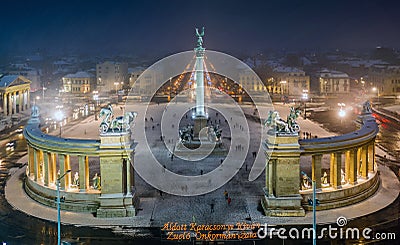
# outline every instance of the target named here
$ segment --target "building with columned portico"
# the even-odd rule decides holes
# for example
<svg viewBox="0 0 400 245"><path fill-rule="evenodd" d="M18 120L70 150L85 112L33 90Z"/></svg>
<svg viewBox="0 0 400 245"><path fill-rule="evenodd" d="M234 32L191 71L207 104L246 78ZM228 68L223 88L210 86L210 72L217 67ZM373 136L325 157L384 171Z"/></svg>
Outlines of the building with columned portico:
<svg viewBox="0 0 400 245"><path fill-rule="evenodd" d="M11 116L17 113L19 113L30 108L30 87L31 81L23 76L19 75L0 75L0 105L2 109L1 111L2 115L7 116Z"/></svg>

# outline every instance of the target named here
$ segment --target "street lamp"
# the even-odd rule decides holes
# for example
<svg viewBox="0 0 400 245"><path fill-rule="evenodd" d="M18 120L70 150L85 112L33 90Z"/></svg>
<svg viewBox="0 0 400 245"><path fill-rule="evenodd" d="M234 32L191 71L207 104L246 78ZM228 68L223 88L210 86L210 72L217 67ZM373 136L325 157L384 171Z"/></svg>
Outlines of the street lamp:
<svg viewBox="0 0 400 245"><path fill-rule="evenodd" d="M99 98L98 91L96 90L94 91L93 92L94 107L95 113L95 118L96 122L98 120L97 115L97 110L98 100Z"/></svg>
<svg viewBox="0 0 400 245"><path fill-rule="evenodd" d="M346 111L342 109L344 108L343 107L346 105L343 103L338 103L339 108L340 107L338 115L339 115L341 122L342 125L342 120L345 116L346 115Z"/></svg>
<svg viewBox="0 0 400 245"><path fill-rule="evenodd" d="M304 89L303 91L302 98L304 102L304 119L307 119L306 112L307 114L306 107L306 103L308 99L308 90Z"/></svg>
<svg viewBox="0 0 400 245"><path fill-rule="evenodd" d="M60 180L67 174L71 172L71 171L69 168L64 174L57 178L56 185L57 183L57 217L58 227L57 225L58 231L58 243L56 244L60 245L61 243L61 239L60 226L61 222L60 211Z"/></svg>
<svg viewBox="0 0 400 245"><path fill-rule="evenodd" d="M60 110L58 110L55 114L55 118L57 122L58 120L60 129L59 136L60 137L61 137L62 127L62 120L64 117L64 115L62 111Z"/></svg>

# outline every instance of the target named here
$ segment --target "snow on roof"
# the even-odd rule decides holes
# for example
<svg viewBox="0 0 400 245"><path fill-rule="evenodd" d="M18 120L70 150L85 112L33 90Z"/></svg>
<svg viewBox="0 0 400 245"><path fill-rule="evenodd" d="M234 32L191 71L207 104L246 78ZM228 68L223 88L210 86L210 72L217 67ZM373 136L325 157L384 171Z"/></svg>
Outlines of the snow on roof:
<svg viewBox="0 0 400 245"><path fill-rule="evenodd" d="M0 78L0 87L6 87L14 81L20 76L18 75L6 75L1 77Z"/></svg>
<svg viewBox="0 0 400 245"><path fill-rule="evenodd" d="M78 72L74 74L68 74L65 76L63 77L66 78L89 78L94 77L94 75L87 72L81 71L79 72Z"/></svg>
<svg viewBox="0 0 400 245"><path fill-rule="evenodd" d="M320 76L327 77L335 77L340 78L347 77L345 78L349 77L348 74L338 71L325 69L322 69L319 73Z"/></svg>
<svg viewBox="0 0 400 245"><path fill-rule="evenodd" d="M303 73L305 72L297 68L291 67L286 67L280 66L273 69L274 72L291 73Z"/></svg>

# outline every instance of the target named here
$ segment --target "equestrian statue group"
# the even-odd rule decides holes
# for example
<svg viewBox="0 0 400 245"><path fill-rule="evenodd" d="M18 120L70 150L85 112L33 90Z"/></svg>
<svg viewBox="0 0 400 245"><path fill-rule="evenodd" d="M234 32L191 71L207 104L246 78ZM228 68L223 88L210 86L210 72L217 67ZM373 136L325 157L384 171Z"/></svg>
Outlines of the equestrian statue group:
<svg viewBox="0 0 400 245"><path fill-rule="evenodd" d="M106 107L101 109L100 112L99 117L103 120L100 125L100 133L114 132L117 130L118 132L127 131L130 129L130 125L135 119L137 115L137 112L125 112L123 116L114 117L113 109L111 105L109 105Z"/></svg>
<svg viewBox="0 0 400 245"><path fill-rule="evenodd" d="M279 113L276 111L270 111L268 112L268 116L264 123L264 126L271 128L272 132L276 133L277 134L297 134L300 130L300 128L296 120L299 116L301 112L299 109L296 109L292 107L290 109L290 113L287 117L287 121L284 121L284 120L280 118Z"/></svg>

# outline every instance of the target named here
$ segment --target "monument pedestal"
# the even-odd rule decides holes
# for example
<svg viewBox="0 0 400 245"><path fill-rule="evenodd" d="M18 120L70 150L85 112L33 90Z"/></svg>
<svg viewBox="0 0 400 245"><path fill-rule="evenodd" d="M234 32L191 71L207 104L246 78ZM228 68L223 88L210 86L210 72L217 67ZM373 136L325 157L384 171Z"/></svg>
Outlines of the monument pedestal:
<svg viewBox="0 0 400 245"><path fill-rule="evenodd" d="M269 132L266 142L264 146L266 150L267 159L266 178L266 186L264 189L264 196L262 199L262 204L265 214L269 216L305 216L305 212L301 204L302 197L299 193L300 179L300 146L298 143L298 134L270 134Z"/></svg>
<svg viewBox="0 0 400 245"><path fill-rule="evenodd" d="M99 198L100 202L100 206L97 210L97 217L105 218L135 216L135 195L131 193L134 183L133 179L134 175L132 164L134 151L133 145L130 139L130 132L120 132L116 133L108 132L100 135L101 142L100 147L101 194Z"/></svg>

